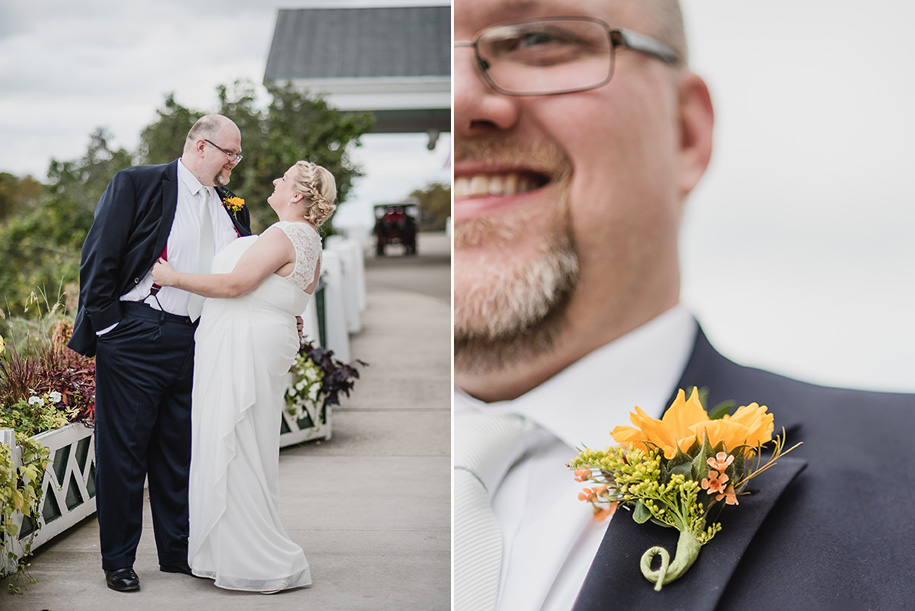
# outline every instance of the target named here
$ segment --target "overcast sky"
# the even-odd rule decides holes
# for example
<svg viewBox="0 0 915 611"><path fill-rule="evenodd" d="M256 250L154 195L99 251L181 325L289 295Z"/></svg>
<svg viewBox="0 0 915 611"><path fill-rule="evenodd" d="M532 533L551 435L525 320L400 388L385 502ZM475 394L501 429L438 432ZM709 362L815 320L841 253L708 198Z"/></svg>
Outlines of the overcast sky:
<svg viewBox="0 0 915 611"><path fill-rule="evenodd" d="M915 5L894 0L768 0L762 3L727 0L683 0L694 68L709 83L716 109L716 135L712 166L689 201L682 250L685 267L684 300L697 314L715 345L739 360L829 384L915 391L915 193L912 182L915 134L915 58L910 44Z"/></svg>
<svg viewBox="0 0 915 611"><path fill-rule="evenodd" d="M222 0L216 3L196 0L28 0L0 0L0 170L45 179L50 159L70 160L79 158L86 150L89 135L96 127L105 127L113 136L113 145L135 150L141 129L153 121L167 93L172 92L181 105L209 110L216 106L215 86L246 77L259 87L263 104L267 97L261 85L279 8L393 4L402 6L447 4L441 0L398 0L394 3L375 0L316 1L312 0ZM444 133L433 152L428 151L424 134L366 135L353 155L367 174L357 185L349 200L366 204L401 199L430 182L450 181L450 168L446 166L451 137Z"/></svg>

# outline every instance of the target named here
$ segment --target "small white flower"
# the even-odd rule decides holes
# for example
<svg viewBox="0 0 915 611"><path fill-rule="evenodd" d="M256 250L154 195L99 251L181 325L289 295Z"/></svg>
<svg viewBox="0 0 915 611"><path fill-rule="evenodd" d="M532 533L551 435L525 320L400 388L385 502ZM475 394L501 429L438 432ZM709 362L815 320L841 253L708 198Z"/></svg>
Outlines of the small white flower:
<svg viewBox="0 0 915 611"><path fill-rule="evenodd" d="M59 403L61 401L62 397L61 393L57 391L51 391L48 396L49 399L55 404Z"/></svg>
<svg viewBox="0 0 915 611"><path fill-rule="evenodd" d="M36 405L44 406L44 400L37 396L32 395L29 399L29 404L32 405L38 404Z"/></svg>

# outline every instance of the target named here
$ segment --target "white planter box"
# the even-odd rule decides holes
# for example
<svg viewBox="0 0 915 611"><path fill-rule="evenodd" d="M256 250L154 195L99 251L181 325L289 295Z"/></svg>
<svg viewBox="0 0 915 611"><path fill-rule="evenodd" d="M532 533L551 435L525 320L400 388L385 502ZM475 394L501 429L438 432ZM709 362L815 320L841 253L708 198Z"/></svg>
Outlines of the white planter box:
<svg viewBox="0 0 915 611"><path fill-rule="evenodd" d="M74 423L55 430L39 434L32 438L50 449L50 461L42 483L41 510L38 517L39 529L32 543L33 551L96 511L94 429L81 424ZM24 552L22 545L33 530L33 524L21 514L15 514L14 521L19 527L18 534L3 543L3 553L0 559L0 574L5 574L15 567L8 559L7 552L12 551L19 558ZM18 464L19 450L13 447L13 462Z"/></svg>
<svg viewBox="0 0 915 611"><path fill-rule="evenodd" d="M316 439L330 439L332 434L332 406L323 407L310 404L306 409L306 414L298 418L289 414L284 408L282 415L280 438L280 448Z"/></svg>

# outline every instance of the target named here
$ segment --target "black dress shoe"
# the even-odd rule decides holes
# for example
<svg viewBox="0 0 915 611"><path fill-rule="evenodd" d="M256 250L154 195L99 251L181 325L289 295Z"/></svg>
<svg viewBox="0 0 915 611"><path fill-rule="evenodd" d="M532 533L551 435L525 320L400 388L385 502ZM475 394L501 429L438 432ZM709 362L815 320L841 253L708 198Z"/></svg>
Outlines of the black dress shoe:
<svg viewBox="0 0 915 611"><path fill-rule="evenodd" d="M181 562L160 564L159 567L161 572L170 573L177 573L194 576L186 560Z"/></svg>
<svg viewBox="0 0 915 611"><path fill-rule="evenodd" d="M112 571L105 571L107 587L113 590L122 592L138 590L140 586L138 576L130 566Z"/></svg>

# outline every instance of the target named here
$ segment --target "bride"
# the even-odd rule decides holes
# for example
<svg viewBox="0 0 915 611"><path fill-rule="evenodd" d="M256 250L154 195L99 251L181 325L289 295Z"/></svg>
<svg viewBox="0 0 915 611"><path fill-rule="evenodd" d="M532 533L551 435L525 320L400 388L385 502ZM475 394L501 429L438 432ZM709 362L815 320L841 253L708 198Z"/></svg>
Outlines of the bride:
<svg viewBox="0 0 915 611"><path fill-rule="evenodd" d="M205 301L197 331L192 402L192 437L189 500L190 524L188 562L194 575L215 580L216 587L269 593L311 584L310 569L302 549L289 538L279 519L278 469L279 435L285 376L293 362L299 346L295 317L303 312L317 284L320 272L321 240L317 229L335 211L336 181L325 168L301 160L274 181L275 190L266 200L280 219L260 235L238 238L219 252L213 261L211 274L178 273L162 258L153 268L153 281L162 286L172 286L211 298Z"/></svg>

